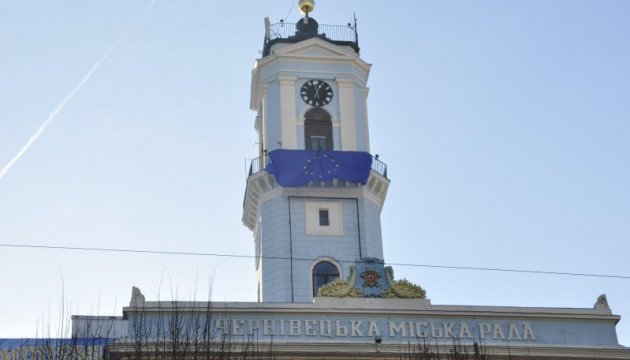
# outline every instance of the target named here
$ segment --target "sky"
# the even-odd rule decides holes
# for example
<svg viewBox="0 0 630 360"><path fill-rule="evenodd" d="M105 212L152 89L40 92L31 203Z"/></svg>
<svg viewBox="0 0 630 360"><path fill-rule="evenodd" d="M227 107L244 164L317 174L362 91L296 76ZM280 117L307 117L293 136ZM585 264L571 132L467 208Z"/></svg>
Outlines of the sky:
<svg viewBox="0 0 630 360"><path fill-rule="evenodd" d="M0 0L0 169L8 165L44 123L48 126L0 178L0 245L10 244L193 252L242 255L246 257L221 257L41 249L1 246L0 338L27 337L57 325L63 314L119 315L130 299L132 286L138 286L149 300L171 300L255 301L254 246L252 233L240 223L248 160L258 156L253 112L249 110L251 69L263 46L264 17L296 23L300 16L294 0L252 1L93 0L19 1ZM356 13L362 58L371 64L369 110L371 152L387 164L391 183L381 219L386 263L481 267L630 276L630 2L622 0L400 1L319 0L312 16L321 24L347 24ZM423 286L433 304L590 308L604 292L614 313L623 316L617 327L620 343L630 346L630 279L495 272L394 265L395 275Z"/></svg>

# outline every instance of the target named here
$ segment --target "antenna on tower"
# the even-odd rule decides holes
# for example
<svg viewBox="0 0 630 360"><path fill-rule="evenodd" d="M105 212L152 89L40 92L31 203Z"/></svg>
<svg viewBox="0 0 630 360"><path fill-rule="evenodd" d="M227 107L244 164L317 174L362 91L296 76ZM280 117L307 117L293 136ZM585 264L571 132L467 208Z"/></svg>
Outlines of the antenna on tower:
<svg viewBox="0 0 630 360"><path fill-rule="evenodd" d="M354 21L354 26L355 38L355 42L358 48L359 41L358 36L358 31L357 22L356 13L353 13Z"/></svg>

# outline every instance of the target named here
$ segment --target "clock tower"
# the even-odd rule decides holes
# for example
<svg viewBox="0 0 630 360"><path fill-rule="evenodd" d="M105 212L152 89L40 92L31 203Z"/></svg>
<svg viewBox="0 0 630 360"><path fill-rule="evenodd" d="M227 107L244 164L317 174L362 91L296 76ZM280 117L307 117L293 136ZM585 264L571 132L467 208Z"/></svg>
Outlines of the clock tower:
<svg viewBox="0 0 630 360"><path fill-rule="evenodd" d="M259 157L251 161L244 201L243 222L253 232L255 247L258 300L264 302L311 302L323 284L349 275L351 265L363 258L383 258L380 218L389 183L385 164L370 154L367 100L369 89L367 85L370 65L360 58L356 23L341 26L321 25L309 15L315 5L312 0L302 0L299 7L305 15L296 25L283 22L272 24L266 19L262 57L256 60L252 72L250 108L257 113L254 125L259 137Z"/></svg>

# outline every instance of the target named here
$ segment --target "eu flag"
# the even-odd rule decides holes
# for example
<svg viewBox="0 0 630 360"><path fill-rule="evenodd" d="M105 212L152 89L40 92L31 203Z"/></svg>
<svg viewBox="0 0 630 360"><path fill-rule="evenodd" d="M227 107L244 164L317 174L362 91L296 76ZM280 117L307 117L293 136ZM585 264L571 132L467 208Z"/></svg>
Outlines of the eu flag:
<svg viewBox="0 0 630 360"><path fill-rule="evenodd" d="M286 187L298 187L305 186L312 181L327 181L335 179L360 184L366 184L371 170L372 157L368 152L346 151L325 151L291 150L278 149L269 152L269 163L265 169L268 173L272 174L280 185Z"/></svg>

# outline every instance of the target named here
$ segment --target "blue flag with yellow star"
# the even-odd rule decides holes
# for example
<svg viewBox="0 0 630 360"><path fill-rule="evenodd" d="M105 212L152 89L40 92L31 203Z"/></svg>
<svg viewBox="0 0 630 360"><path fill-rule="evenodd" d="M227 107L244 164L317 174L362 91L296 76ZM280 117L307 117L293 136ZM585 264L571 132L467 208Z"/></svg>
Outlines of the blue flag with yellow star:
<svg viewBox="0 0 630 360"><path fill-rule="evenodd" d="M366 184L370 173L372 162L372 157L368 152L346 151L325 151L291 150L278 149L269 152L269 162L265 169L269 173L274 176L279 185L286 187L298 187L305 186L312 181L327 181L335 179L360 184Z"/></svg>

